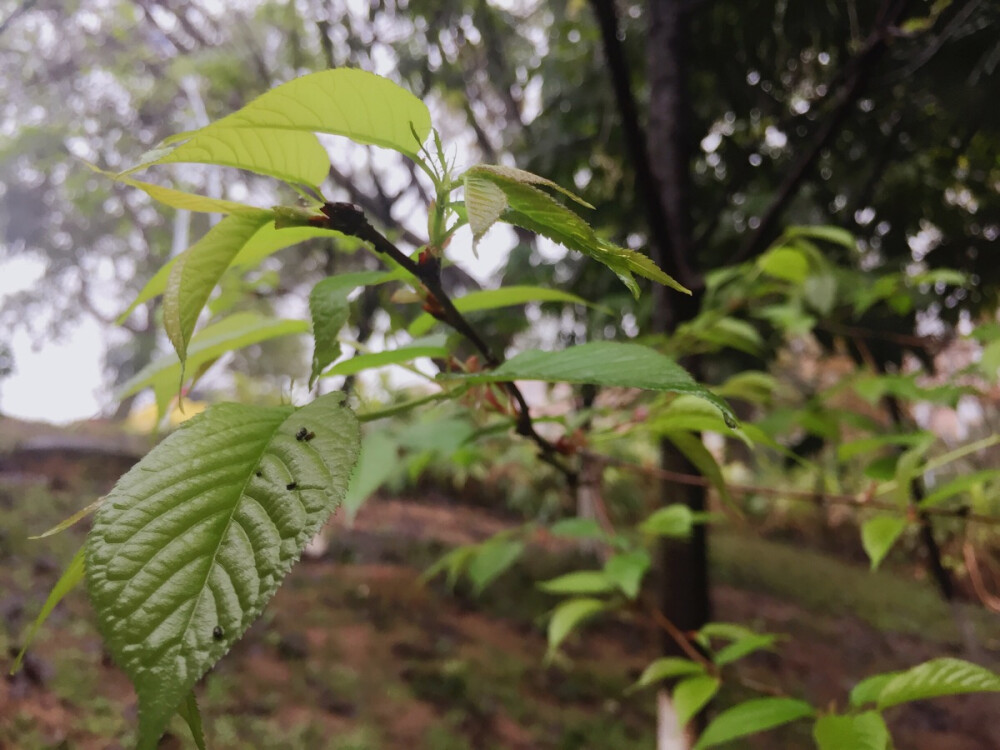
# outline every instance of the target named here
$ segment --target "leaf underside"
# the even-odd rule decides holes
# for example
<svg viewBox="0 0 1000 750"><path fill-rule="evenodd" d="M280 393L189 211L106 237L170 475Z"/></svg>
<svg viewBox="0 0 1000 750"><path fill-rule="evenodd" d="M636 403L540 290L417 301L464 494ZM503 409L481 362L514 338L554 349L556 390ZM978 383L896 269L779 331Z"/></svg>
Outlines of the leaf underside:
<svg viewBox="0 0 1000 750"><path fill-rule="evenodd" d="M154 748L168 721L197 681L227 651L258 616L307 543L343 499L358 451L359 433L355 416L341 404L342 394L330 394L302 408L218 404L187 423L161 443L119 481L98 512L87 542L86 579L101 635L115 659L133 681L139 700L139 750ZM309 440L296 438L304 427L311 435Z"/></svg>

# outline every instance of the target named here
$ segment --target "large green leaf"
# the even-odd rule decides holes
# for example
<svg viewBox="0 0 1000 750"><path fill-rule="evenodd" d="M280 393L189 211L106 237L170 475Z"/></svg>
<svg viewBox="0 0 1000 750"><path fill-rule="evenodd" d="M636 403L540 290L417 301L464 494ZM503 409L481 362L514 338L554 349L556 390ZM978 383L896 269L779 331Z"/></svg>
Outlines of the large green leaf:
<svg viewBox="0 0 1000 750"><path fill-rule="evenodd" d="M270 318L254 312L239 312L206 326L192 338L188 353L187 368L192 372L196 372L213 361L224 353L277 337L309 332L309 325L305 321ZM177 356L172 353L155 360L121 386L116 392L116 398L122 399L147 387L152 387L156 395L159 414L164 414L170 399L175 395L181 376L181 363Z"/></svg>
<svg viewBox="0 0 1000 750"><path fill-rule="evenodd" d="M707 727L696 744L694 750L717 746L738 738L777 727L813 715L815 711L811 705L802 701L786 698L762 698L744 702L722 712Z"/></svg>
<svg viewBox="0 0 1000 750"><path fill-rule="evenodd" d="M19 671L24 655L36 636L39 629L60 601L83 579L85 564L84 550L82 546L74 556L50 592L40 612L27 631L22 642L20 650L17 654L10 671L11 676Z"/></svg>
<svg viewBox="0 0 1000 750"><path fill-rule="evenodd" d="M470 312L522 305L529 302L561 302L571 304L579 304L594 307L591 303L573 294L556 289L528 286L510 286L492 290L475 291L453 301L459 312ZM424 312L409 325L408 332L411 336L420 336L429 331L436 324L437 319Z"/></svg>
<svg viewBox="0 0 1000 750"><path fill-rule="evenodd" d="M231 404L215 405L171 434L120 480L98 512L86 544L87 585L105 645L133 681L139 698L139 750L153 748L170 718L197 680L227 651L258 616L307 543L343 499L359 447L358 421L342 403L342 394L327 395L299 409L289 406L265 408Z"/></svg>
<svg viewBox="0 0 1000 750"><path fill-rule="evenodd" d="M814 726L813 735L819 750L886 750L889 744L890 735L884 721L879 713L870 711L858 715L848 716L827 715L819 718Z"/></svg>
<svg viewBox="0 0 1000 750"><path fill-rule="evenodd" d="M398 458L398 445L389 435L382 431L376 431L365 436L362 442L360 455L351 479L348 492L344 500L343 506L349 518L353 518L364 502L401 467Z"/></svg>
<svg viewBox="0 0 1000 750"><path fill-rule="evenodd" d="M184 138L182 142L159 146L143 155L137 164L122 172L119 178L154 165L180 163L203 163L238 168L277 178L290 183L317 186L325 179L329 170L329 156L315 135L309 131L281 130L270 128L247 128L224 127L220 121L199 130L183 134L174 140Z"/></svg>
<svg viewBox="0 0 1000 750"><path fill-rule="evenodd" d="M195 212L220 213L224 214L235 213L252 212L258 209L242 204L222 199L214 198L186 192L172 188L137 180L109 172L85 161L84 164L93 171L108 178L141 190L159 202L173 208Z"/></svg>
<svg viewBox="0 0 1000 750"><path fill-rule="evenodd" d="M181 162L213 163L236 167L274 176L295 183L317 186L324 180L329 168L328 156L313 133L342 135L358 143L380 146L414 156L430 132L430 116L426 106L413 95L387 79L356 69L340 68L315 73L292 80L261 95L239 110L199 130L174 137L169 145L148 154L133 170L164 163Z"/></svg>
<svg viewBox="0 0 1000 750"><path fill-rule="evenodd" d="M690 394L709 401L721 412L728 425L735 426L736 418L729 406L705 387L695 382L683 368L671 359L653 349L637 344L605 341L582 344L557 352L531 351L522 352L491 371L461 376L450 374L446 377L462 377L473 383L537 380L550 382L589 383L603 386L632 388Z"/></svg>
<svg viewBox="0 0 1000 750"><path fill-rule="evenodd" d="M886 683L879 693L877 704L880 710L906 702L931 698L975 692L1000 692L1000 675L981 666L962 660L945 657L931 660L898 674Z"/></svg>

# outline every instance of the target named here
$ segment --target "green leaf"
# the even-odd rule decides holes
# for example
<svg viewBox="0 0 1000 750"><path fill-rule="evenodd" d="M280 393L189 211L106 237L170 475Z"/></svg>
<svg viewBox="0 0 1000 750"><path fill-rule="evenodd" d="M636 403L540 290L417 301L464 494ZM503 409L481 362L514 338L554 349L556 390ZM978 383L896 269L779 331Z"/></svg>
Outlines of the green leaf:
<svg viewBox="0 0 1000 750"><path fill-rule="evenodd" d="M361 70L339 68L306 75L283 84L261 95L239 110L199 130L174 137L171 142L186 139L179 145L170 145L151 153L131 171L157 164L180 162L212 163L236 167L278 177L290 182L316 186L324 180L330 167L327 153L313 134L319 132L345 136L358 143L393 149L414 158L430 131L430 115L426 106L411 94L389 80Z"/></svg>
<svg viewBox="0 0 1000 750"><path fill-rule="evenodd" d="M40 534L27 537L31 540L38 540L49 537L61 532L74 525L80 520L96 510L104 500L106 496L101 496L96 500L44 532Z"/></svg>
<svg viewBox="0 0 1000 750"><path fill-rule="evenodd" d="M348 296L353 287L347 287L334 275L317 283L310 292L309 305L312 322L314 345L309 386L311 388L324 369L340 356L341 348L338 339L340 331L347 322L350 310Z"/></svg>
<svg viewBox="0 0 1000 750"><path fill-rule="evenodd" d="M767 730L814 715L814 709L810 704L797 700L785 698L763 698L744 702L722 712L710 723L695 745L695 750L716 746L744 736Z"/></svg>
<svg viewBox="0 0 1000 750"><path fill-rule="evenodd" d="M615 555L607 560L604 567L604 574L628 599L635 599L638 595L643 577L651 565L650 555L644 550L640 549Z"/></svg>
<svg viewBox="0 0 1000 750"><path fill-rule="evenodd" d="M814 310L822 316L828 316L835 306L837 297L837 278L832 273L812 274L806 279L803 289L805 302Z"/></svg>
<svg viewBox="0 0 1000 750"><path fill-rule="evenodd" d="M117 175L120 180L129 174L155 165L185 163L203 163L237 168L277 178L290 183L317 186L325 179L329 170L329 155L313 133L287 130L222 127L220 121L199 130L174 136L175 141L184 139L181 143L162 144L142 155L138 163Z"/></svg>
<svg viewBox="0 0 1000 750"><path fill-rule="evenodd" d="M524 185L544 186L554 190L587 208L594 209L592 205L575 194L552 181L527 171L512 167L497 165L480 164L471 168L466 172L466 176L472 175L485 179L501 179L507 181L512 181Z"/></svg>
<svg viewBox="0 0 1000 750"><path fill-rule="evenodd" d="M717 677L706 675L697 675L683 680L677 684L672 693L672 699L678 722L682 726L686 725L712 698L719 690L721 683Z"/></svg>
<svg viewBox="0 0 1000 750"><path fill-rule="evenodd" d="M694 521L694 516L689 507L679 502L659 509L646 518L639 526L640 530L646 533L655 535L682 539L690 536Z"/></svg>
<svg viewBox="0 0 1000 750"><path fill-rule="evenodd" d="M739 399L754 404L770 404L775 392L781 387L775 377L767 373L758 371L744 371L732 376L721 385L714 389L718 396L728 399Z"/></svg>
<svg viewBox="0 0 1000 750"><path fill-rule="evenodd" d="M602 571L575 571L537 584L538 588L546 593L562 595L585 595L610 593L616 589L616 584Z"/></svg>
<svg viewBox="0 0 1000 750"><path fill-rule="evenodd" d="M691 660L677 657L662 657L650 663L643 672L635 684L629 688L630 692L659 682L663 680L686 676L704 674L703 666Z"/></svg>
<svg viewBox="0 0 1000 750"><path fill-rule="evenodd" d="M188 726L198 750L206 750L206 745L201 714L193 689L178 709L178 714L184 719Z"/></svg>
<svg viewBox="0 0 1000 750"><path fill-rule="evenodd" d="M732 498L719 465L712 453L706 448L699 436L688 432L667 432L662 436L668 440L691 462L701 475L705 477L719 493L721 499L727 503L733 503Z"/></svg>
<svg viewBox="0 0 1000 750"><path fill-rule="evenodd" d="M785 229L785 236L792 239L797 238L817 239L840 245L849 250L854 250L856 246L856 241L853 235L848 231L838 227L826 225L816 226L792 226Z"/></svg>
<svg viewBox="0 0 1000 750"><path fill-rule="evenodd" d="M139 750L153 749L173 713L200 677L229 650L260 613L307 543L344 498L359 446L358 424L352 413L342 405L343 394L329 394L299 409L288 406L266 408L232 404L216 405L181 426L120 479L97 514L86 544L87 585L105 645L134 683L139 699ZM313 437L298 439L304 430Z"/></svg>
<svg viewBox="0 0 1000 750"><path fill-rule="evenodd" d="M261 227L241 248L231 263L232 268L244 270L256 267L266 258L281 250L315 238L323 237L336 240L336 248L351 252L362 246L360 240L326 228L309 226L295 226L280 228L273 222L268 222ZM406 276L405 272L391 272L392 277L398 278ZM388 272L359 272L359 276L363 273L390 273ZM350 276L355 274L344 274Z"/></svg>
<svg viewBox="0 0 1000 750"><path fill-rule="evenodd" d="M175 266L185 254L199 248L203 248L211 254L230 253L233 245L242 245L247 242L265 225L273 224L273 216L271 212L255 209L250 213L228 216L216 225L200 240L185 252L175 257L162 267L157 272L143 288L129 307L116 320L120 324L141 304L165 292Z"/></svg>
<svg viewBox="0 0 1000 750"><path fill-rule="evenodd" d="M136 180L109 172L85 161L85 165L93 171L108 178L129 186L143 191L156 201L173 208L195 212L218 213L225 214L247 212L252 212L258 209L234 202L190 193L159 185Z"/></svg>
<svg viewBox="0 0 1000 750"><path fill-rule="evenodd" d="M799 248L788 246L780 246L771 249L758 259L757 264L761 271L770 276L797 284L804 282L809 273L809 260Z"/></svg>
<svg viewBox="0 0 1000 750"><path fill-rule="evenodd" d="M182 363L186 360L188 346L198 318L209 296L223 274L243 246L263 224L273 220L272 212L261 211L254 214L230 215L216 225L198 242L179 255L170 270L163 298L163 319L165 330Z"/></svg>
<svg viewBox="0 0 1000 750"><path fill-rule="evenodd" d="M530 302L557 302L595 306L576 295L551 288L526 286L510 286L492 290L475 291L453 301L456 308L463 313L517 306ZM415 337L427 333L438 321L432 316L424 312L414 320L408 328L408 333Z"/></svg>
<svg viewBox="0 0 1000 750"><path fill-rule="evenodd" d="M738 660L752 653L762 650L770 650L777 640L777 636L770 634L752 634L734 641L718 651L713 658L714 663L720 667Z"/></svg>
<svg viewBox="0 0 1000 750"><path fill-rule="evenodd" d="M987 469L958 477L942 485L926 496L920 503L921 508L931 507L941 504L946 500L959 494L966 492L979 485L1000 477L1000 469Z"/></svg>
<svg viewBox="0 0 1000 750"><path fill-rule="evenodd" d="M224 353L277 337L308 332L309 326L305 321L276 319L251 312L239 312L206 326L193 337L189 348L187 364L189 371L196 372L203 366L212 362ZM123 399L147 387L153 387L157 394L161 414L165 412L166 402L175 393L181 376L181 363L175 354L171 353L152 362L118 388L115 395L117 399Z"/></svg>
<svg viewBox="0 0 1000 750"><path fill-rule="evenodd" d="M897 516L878 516L867 521L862 525L861 532L862 545L871 562L872 570L876 569L894 544L905 529L907 524L906 520Z"/></svg>
<svg viewBox="0 0 1000 750"><path fill-rule="evenodd" d="M377 431L363 437L360 454L343 505L349 517L353 518L364 502L382 486L399 467L398 460L398 444L384 432Z"/></svg>
<svg viewBox="0 0 1000 750"><path fill-rule="evenodd" d="M860 707L868 703L877 703L879 695L884 687L896 677L904 672L892 672L872 676L860 682L851 690L849 698L851 706Z"/></svg>
<svg viewBox="0 0 1000 750"><path fill-rule="evenodd" d="M608 606L604 601L592 598L575 598L562 603L554 610L548 626L548 647L550 653L554 652L577 626L601 612L606 610Z"/></svg>
<svg viewBox="0 0 1000 750"><path fill-rule="evenodd" d="M607 539L607 534L596 520L589 518L571 518L559 520L548 529L553 536L583 539Z"/></svg>
<svg viewBox="0 0 1000 750"><path fill-rule="evenodd" d="M506 176L499 171L478 167L470 170L474 177L492 182L503 192L508 204L501 217L504 221L544 236L571 249L589 256L611 268L637 298L639 291L631 274L635 273L685 293L689 291L660 269L649 257L628 249L616 246L598 237L588 223L540 189L535 184L555 185L536 177L531 182ZM483 199L492 201L477 220L479 229L490 224L499 200L493 194Z"/></svg>
<svg viewBox="0 0 1000 750"><path fill-rule="evenodd" d="M888 750L890 737L889 732L880 714L872 710L858 715L848 716L827 715L819 718L814 726L813 735L819 750Z"/></svg>
<svg viewBox="0 0 1000 750"><path fill-rule="evenodd" d="M480 545L468 565L467 572L477 594L481 593L485 588L515 563L525 549L525 543L520 540L510 540L502 538L493 538Z"/></svg>
<svg viewBox="0 0 1000 750"><path fill-rule="evenodd" d="M447 374L441 377L461 377L471 383L502 382L517 380L538 380L550 382L587 383L604 386L632 388L690 394L709 401L721 412L728 425L735 426L736 418L729 406L705 387L695 382L687 372L671 359L653 349L637 344L605 341L582 344L557 352L531 351L522 352L491 371L466 375Z"/></svg>
<svg viewBox="0 0 1000 750"><path fill-rule="evenodd" d="M884 686L879 694L877 705L880 710L906 702L945 696L977 692L1000 692L1000 676L992 671L981 666L959 659L945 657L931 660L898 674Z"/></svg>
<svg viewBox="0 0 1000 750"><path fill-rule="evenodd" d="M14 661L9 674L13 675L20 669L24 656L28 648L34 640L38 631L59 602L83 579L85 568L85 548L81 547L76 553L48 595L39 614L29 627L22 641L21 648Z"/></svg>
<svg viewBox="0 0 1000 750"><path fill-rule="evenodd" d="M498 221L503 213L509 206L505 194L494 182L474 174L466 173L463 179L466 211L471 231L472 229L474 247L494 224Z"/></svg>
<svg viewBox="0 0 1000 750"><path fill-rule="evenodd" d="M449 349L445 346L446 336L430 336L392 350L358 355L342 361L322 373L320 377L344 376L371 369L410 362L421 357L430 357L435 358L446 357L449 353Z"/></svg>

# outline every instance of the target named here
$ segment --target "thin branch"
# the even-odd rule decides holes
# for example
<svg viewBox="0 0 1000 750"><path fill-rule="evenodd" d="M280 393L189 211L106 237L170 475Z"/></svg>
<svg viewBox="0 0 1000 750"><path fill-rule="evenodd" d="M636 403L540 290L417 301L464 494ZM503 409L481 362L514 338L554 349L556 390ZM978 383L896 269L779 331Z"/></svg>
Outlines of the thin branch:
<svg viewBox="0 0 1000 750"><path fill-rule="evenodd" d="M853 506L862 509L875 509L899 514L905 510L895 503L876 500L867 493L854 495L778 488L734 483L726 483L726 488L732 493L742 495L758 495L811 503L819 505L827 504ZM611 466L676 484L710 487L712 483L703 476L671 471L644 465L594 452L586 451L581 454L584 460L598 461ZM986 525L1000 525L1000 517L973 513L964 508L944 508L931 507L919 509L924 514L944 518L955 518ZM911 511L906 509L904 514L911 518Z"/></svg>
<svg viewBox="0 0 1000 750"><path fill-rule="evenodd" d="M821 154L833 141L847 120L854 106L864 93L875 66L887 50L892 28L898 21L906 7L908 0L885 0L879 11L875 27L861 51L847 65L848 74L843 85L833 100L833 110L827 114L812 141L789 170L775 197L761 219L755 232L748 236L731 262L736 264L755 256L764 250L771 240L776 226L817 162Z"/></svg>
<svg viewBox="0 0 1000 750"><path fill-rule="evenodd" d="M442 285L440 260L423 254L417 261L407 255L371 225L363 211L351 203L326 203L322 210L325 217L316 217L314 224L350 235L369 243L377 253L386 256L420 280L428 292L427 307L433 315L453 328L472 344L491 368L499 366L502 361L456 307ZM557 447L537 432L527 403L520 389L511 381L502 384L517 404L516 432L534 442L540 450L540 459L556 468L574 485L577 480L577 472L566 465L560 458Z"/></svg>

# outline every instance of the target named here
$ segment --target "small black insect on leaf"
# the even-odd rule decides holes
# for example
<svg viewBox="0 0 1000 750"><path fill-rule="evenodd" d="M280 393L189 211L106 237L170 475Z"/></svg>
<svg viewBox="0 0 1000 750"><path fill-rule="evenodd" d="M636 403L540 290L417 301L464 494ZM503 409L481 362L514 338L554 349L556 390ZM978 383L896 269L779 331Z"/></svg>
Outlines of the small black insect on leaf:
<svg viewBox="0 0 1000 750"><path fill-rule="evenodd" d="M296 482L291 482L286 485L286 489L290 490L294 490L297 486Z"/></svg>
<svg viewBox="0 0 1000 750"><path fill-rule="evenodd" d="M218 625L214 627L212 635L215 640L222 640L224 636L224 632L221 626Z"/></svg>
<svg viewBox="0 0 1000 750"><path fill-rule="evenodd" d="M297 441L301 441L307 439L307 436L309 433L306 427L301 427L298 431L295 436Z"/></svg>
<svg viewBox="0 0 1000 750"><path fill-rule="evenodd" d="M255 472L255 476L258 477L262 477L262 471L260 470L258 470Z"/></svg>
<svg viewBox="0 0 1000 750"><path fill-rule="evenodd" d="M315 433L311 431L305 435L303 439L306 441L310 441L315 437Z"/></svg>

